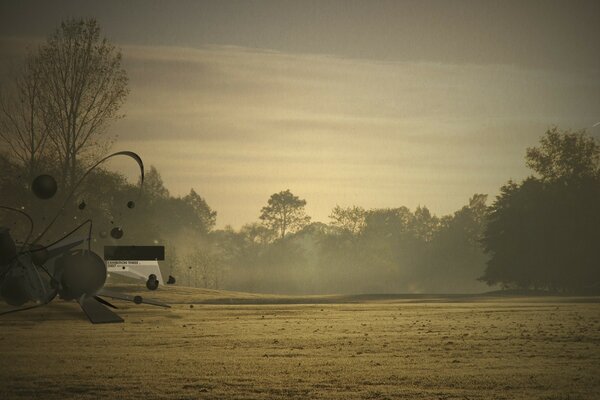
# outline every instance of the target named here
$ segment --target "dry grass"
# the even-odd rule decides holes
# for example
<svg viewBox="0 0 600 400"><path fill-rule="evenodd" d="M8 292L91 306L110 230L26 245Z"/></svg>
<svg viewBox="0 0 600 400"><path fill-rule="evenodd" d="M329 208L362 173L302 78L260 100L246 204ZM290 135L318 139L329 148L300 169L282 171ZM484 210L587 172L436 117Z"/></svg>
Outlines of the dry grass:
<svg viewBox="0 0 600 400"><path fill-rule="evenodd" d="M181 288L163 288L151 295L175 304L170 310L115 301L125 324L91 325L75 303L55 302L44 308L0 317L0 398L87 399L262 399L266 398L311 399L600 399L600 306L598 299L458 297L445 298L399 297L297 297L265 296ZM232 304L199 304L203 302Z"/></svg>

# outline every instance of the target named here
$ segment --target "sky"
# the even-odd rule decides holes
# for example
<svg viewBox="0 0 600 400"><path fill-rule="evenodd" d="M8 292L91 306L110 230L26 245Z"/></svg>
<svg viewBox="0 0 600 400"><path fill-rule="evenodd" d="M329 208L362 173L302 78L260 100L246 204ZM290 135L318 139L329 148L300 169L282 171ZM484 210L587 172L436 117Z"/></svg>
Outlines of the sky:
<svg viewBox="0 0 600 400"><path fill-rule="evenodd" d="M584 129L598 135L600 116L600 3L596 1L238 1L101 1L4 1L0 5L0 84L22 60L28 46L33 49L67 17L96 17L106 37L121 49L131 91L123 110L127 117L110 125L110 134L119 135L113 149L137 151L148 165L156 165L172 195L184 195L193 187L217 213L217 227L255 222L271 194L287 189L307 201L307 212L314 220L326 222L333 206L359 205L366 208L427 206L436 215L450 214L463 206L474 193L487 193L491 201L508 179L521 180L529 174L524 162L525 149L536 144L547 128ZM135 175L135 166L119 162L111 166L129 176Z"/></svg>

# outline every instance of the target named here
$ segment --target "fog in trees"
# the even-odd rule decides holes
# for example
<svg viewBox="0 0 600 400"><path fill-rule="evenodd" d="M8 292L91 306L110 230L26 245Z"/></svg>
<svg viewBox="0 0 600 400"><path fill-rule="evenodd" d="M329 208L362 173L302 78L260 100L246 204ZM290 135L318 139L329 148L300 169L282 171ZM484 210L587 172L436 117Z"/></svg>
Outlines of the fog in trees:
<svg viewBox="0 0 600 400"><path fill-rule="evenodd" d="M400 204L387 208L366 208L360 204L336 204L326 221L314 221L305 206L315 199L282 187L264 200L264 206L256 211L257 219L238 228L217 228L219 204L208 204L200 188L192 188L183 196L173 196L163 182L160 172L148 159L143 196L137 200L138 182L128 181L122 173L100 168L88 176L47 236L46 242L71 230L82 221L93 220L93 249L100 254L104 245L164 245L166 249L165 273L176 276L178 284L218 289L287 294L346 293L471 293L500 289L538 290L575 293L599 293L600 289L600 143L584 131L574 132L550 128L537 146L524 150L526 165L532 169L532 175L521 182L508 181L494 200L475 192L462 207L449 215L436 215L425 205L410 209ZM99 25L94 19L67 20L34 52L30 53L14 77L12 89L3 92L0 104L1 173L0 188L3 204L26 210L34 218L37 233L59 208L69 189L91 162L100 159L114 142L105 129L119 114L129 89L119 50L102 37ZM59 191L53 200L40 200L31 194L31 180L42 172L58 177ZM15 237L23 238L28 230L19 215L0 213L0 225L9 227ZM123 237L118 239L108 234L115 226L123 230Z"/></svg>

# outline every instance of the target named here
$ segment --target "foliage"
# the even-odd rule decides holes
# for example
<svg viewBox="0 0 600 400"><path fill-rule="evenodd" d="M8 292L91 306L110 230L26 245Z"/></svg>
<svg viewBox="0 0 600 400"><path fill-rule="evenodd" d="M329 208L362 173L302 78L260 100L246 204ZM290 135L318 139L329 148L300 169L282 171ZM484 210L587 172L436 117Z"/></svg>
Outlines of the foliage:
<svg viewBox="0 0 600 400"><path fill-rule="evenodd" d="M216 218L217 212L210 209L210 208L204 198L203 198L192 188L189 194L182 199L187 205L194 213L197 218L198 222L196 229L201 230L206 233L214 227L216 222Z"/></svg>
<svg viewBox="0 0 600 400"><path fill-rule="evenodd" d="M579 178L591 177L600 175L600 144L593 137L586 135L585 131L574 132L568 131L561 131L555 127L546 132L545 136L541 138L539 147L528 148L526 154L526 165L539 174L542 180L551 180L564 179L571 180Z"/></svg>
<svg viewBox="0 0 600 400"><path fill-rule="evenodd" d="M480 291L486 287L475 279L483 273L485 258L478 241L485 224L485 195L474 195L469 204L451 216L439 218L431 214L426 207L419 207L413 212L406 207L366 210L357 206L343 208L337 205L332 211L332 220L329 225L315 222L274 242L268 236L273 233L264 225L250 224L239 230L215 231L211 235L218 242L227 241L229 273L227 287L236 290L265 292L310 293L448 292ZM356 226L348 215L358 217Z"/></svg>
<svg viewBox="0 0 600 400"><path fill-rule="evenodd" d="M483 237L483 245L490 258L482 280L490 284L500 283L504 286L533 289L546 289L554 291L587 292L600 290L600 278L598 240L600 236L600 186L599 161L600 147L594 139L581 133L561 132L554 129L547 132L540 145L527 150L527 162L541 177L528 177L520 184L510 181L501 188L501 192L491 208L487 228Z"/></svg>
<svg viewBox="0 0 600 400"><path fill-rule="evenodd" d="M121 117L118 113L128 93L126 71L121 67L122 58L120 52L101 35L99 25L95 19L69 19L62 22L60 26L39 48L37 53L29 55L22 70L15 80L16 89L12 98L2 100L1 115L2 139L11 147L14 156L24 163L30 170L30 177L39 167L40 160L50 153L59 160L60 177L68 187L72 187L81 172L95 159L101 156L111 143L102 136L110 120Z"/></svg>
<svg viewBox="0 0 600 400"><path fill-rule="evenodd" d="M354 206L343 208L336 204L329 217L332 220L331 225L347 231L355 235L359 233L364 229L366 216L366 212L364 208L358 206Z"/></svg>
<svg viewBox="0 0 600 400"><path fill-rule="evenodd" d="M509 181L489 208L486 194L474 194L468 203L450 215L437 217L426 206L368 209L355 205L348 207L335 206L330 213L330 223L312 222L305 210L307 202L287 190L272 194L260 213L260 220L235 230L230 227L215 230L217 214L193 187L185 196L172 196L154 165L145 174L143 195L138 198L138 187L129 183L123 175L98 168L88 176L71 203L67 204L45 240L56 239L86 220L93 220L94 248L101 254L103 244L165 244L170 269L182 284L249 291L294 293L475 292L486 288L477 278L490 285L577 292L600 291L600 245L600 144L584 132L561 131L553 127L541 138L539 146L526 149L526 164L536 173L520 183ZM116 118L128 92L120 53L102 35L95 19L73 20L64 21L35 54L31 54L15 78L12 90L0 98L0 137L11 153L0 155L0 191L3 203L27 211L35 220L34 234L42 230L46 219L58 211L70 187L89 161L100 157L110 143L103 135L108 123ZM37 200L29 191L30 181L42 170L62 179L55 198L45 201ZM0 212L0 224L11 228L16 237L24 238L28 229L21 216ZM123 228L124 236L117 241L108 234L113 227Z"/></svg>
<svg viewBox="0 0 600 400"><path fill-rule="evenodd" d="M284 238L287 233L294 232L299 230L310 222L310 217L305 214L305 209L306 201L294 195L288 190L273 194L268 201L268 205L262 208L260 218L267 227L280 239Z"/></svg>

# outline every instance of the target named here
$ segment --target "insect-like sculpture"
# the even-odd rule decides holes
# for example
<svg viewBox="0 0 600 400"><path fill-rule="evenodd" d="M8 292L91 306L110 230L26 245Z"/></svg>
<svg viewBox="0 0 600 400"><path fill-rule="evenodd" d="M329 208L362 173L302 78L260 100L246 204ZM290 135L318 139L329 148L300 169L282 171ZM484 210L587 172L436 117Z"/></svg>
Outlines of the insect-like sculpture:
<svg viewBox="0 0 600 400"><path fill-rule="evenodd" d="M133 302L137 304L144 303L166 307L170 306L157 301L144 299L140 296L130 296L112 292L104 288L107 275L107 268L103 259L91 250L92 220L85 221L63 237L44 247L39 242L56 220L60 213L72 198L78 186L92 170L109 158L120 155L131 157L137 162L141 170L140 191L143 184L144 174L143 162L137 154L126 151L111 154L98 162L85 172L65 200L60 210L36 239L30 242L33 231L33 219L22 210L6 206L0 206L1 209L19 213L29 220L30 228L27 238L18 246L13 239L8 228L0 227L0 297L7 303L18 308L0 313L0 315L36 308L49 303L58 295L62 300L76 300L92 323L122 322L124 320L105 306L117 308L102 297L115 298ZM34 193L41 198L50 198L56 190L56 185L52 178L43 174L33 186ZM71 235L88 224L87 248L79 248L84 244L84 240L68 241ZM30 306L23 306L28 302L35 302Z"/></svg>

